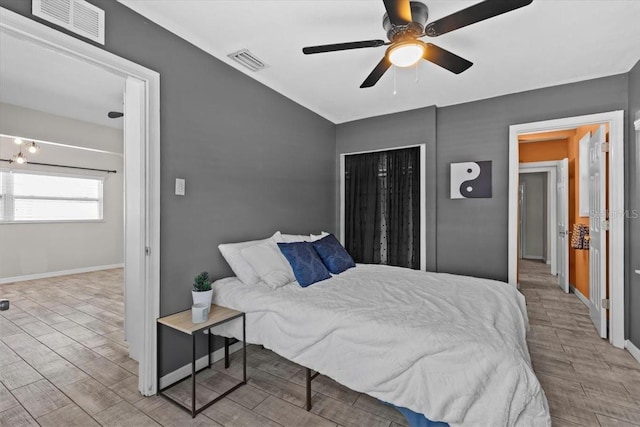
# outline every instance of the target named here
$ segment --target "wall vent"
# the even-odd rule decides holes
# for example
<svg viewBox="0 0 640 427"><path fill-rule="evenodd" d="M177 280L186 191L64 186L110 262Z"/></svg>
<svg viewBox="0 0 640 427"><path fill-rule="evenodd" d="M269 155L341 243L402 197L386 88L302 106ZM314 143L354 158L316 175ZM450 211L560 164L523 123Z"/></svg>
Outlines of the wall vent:
<svg viewBox="0 0 640 427"><path fill-rule="evenodd" d="M32 14L84 37L104 45L105 21L105 14L103 10L83 0L32 0Z"/></svg>
<svg viewBox="0 0 640 427"><path fill-rule="evenodd" d="M257 72L269 66L266 64L247 49L243 49L228 55L228 57L242 65L252 71Z"/></svg>

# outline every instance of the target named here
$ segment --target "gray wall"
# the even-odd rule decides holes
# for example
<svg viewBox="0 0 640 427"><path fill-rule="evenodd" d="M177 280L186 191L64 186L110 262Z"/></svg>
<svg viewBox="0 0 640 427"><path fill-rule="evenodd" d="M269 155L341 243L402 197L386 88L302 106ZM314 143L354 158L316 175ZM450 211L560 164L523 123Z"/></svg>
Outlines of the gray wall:
<svg viewBox="0 0 640 427"><path fill-rule="evenodd" d="M191 304L190 288L193 276L204 270L210 271L215 278L231 275L231 271L217 249L218 243L267 237L277 230L295 233L331 231L334 225L335 171L335 125L239 72L115 1L89 0L106 11L106 45L99 47L159 72L161 84L161 303L160 314L165 315L189 308ZM162 338L163 363L160 372L167 373L189 362L190 341L182 335L164 331ZM0 5L40 22L38 18L31 16L31 2L22 0L0 0ZM177 177L186 179L186 197L173 195L174 181Z"/></svg>
<svg viewBox="0 0 640 427"><path fill-rule="evenodd" d="M640 118L640 60L632 69L629 75L628 92L629 96L628 123L629 129L627 141L628 150L625 154L629 160L627 171L628 175L629 190L627 224L629 239L628 263L626 297L628 302L627 307L627 336L636 347L640 348L640 274L635 274L634 270L640 270L640 131L636 131L633 122Z"/></svg>
<svg viewBox="0 0 640 427"><path fill-rule="evenodd" d="M437 114L437 219L438 271L478 276L506 281L508 277L508 139L509 125L609 111L626 109L628 93L627 75L614 76L519 93L447 107L439 108ZM451 200L448 194L448 165L453 162L461 162L471 160L492 160L493 197L489 199L473 199ZM473 227L463 227L464 224L473 224Z"/></svg>
<svg viewBox="0 0 640 427"><path fill-rule="evenodd" d="M425 185L427 212L425 235L427 239L427 270L435 272L437 259L436 232L436 107L432 106L400 113L381 116L341 124L336 126L336 164L341 154L398 147L410 145L426 144L426 180ZM336 211L336 220L339 221L340 202L338 193L335 200ZM339 169L336 173L336 180L339 180ZM336 221L336 230L340 225Z"/></svg>
<svg viewBox="0 0 640 427"><path fill-rule="evenodd" d="M510 125L550 119L626 109L629 88L627 74L619 75L514 94L441 108L431 107L336 125L336 154L427 142L427 206L429 217L427 229L428 245L428 270L476 276L506 281L508 277L508 133ZM449 199L449 166L451 162L479 161L492 160L493 197L489 199Z"/></svg>
<svg viewBox="0 0 640 427"><path fill-rule="evenodd" d="M29 163L19 167L25 170L104 177L103 193L104 199L103 222L70 222L10 223L0 224L0 282L19 276L42 274L61 271L122 264L124 253L124 226L123 159L122 154L123 135L122 130L106 127L6 104L0 104L0 133L65 144L65 147L40 143L41 152L27 157L34 162L71 165L103 169L116 170L117 174L111 174L34 165ZM11 158L17 151L12 139L0 138L0 158ZM99 149L110 153L76 149L72 147ZM5 162L0 167L9 167Z"/></svg>
<svg viewBox="0 0 640 427"><path fill-rule="evenodd" d="M523 258L527 258L546 261L546 244L547 226L546 222L547 210L546 202L547 194L547 188L546 173L526 173L520 175L520 183L524 185L524 207L523 211L524 215L524 224L520 227L521 237L521 241L524 249L521 254Z"/></svg>

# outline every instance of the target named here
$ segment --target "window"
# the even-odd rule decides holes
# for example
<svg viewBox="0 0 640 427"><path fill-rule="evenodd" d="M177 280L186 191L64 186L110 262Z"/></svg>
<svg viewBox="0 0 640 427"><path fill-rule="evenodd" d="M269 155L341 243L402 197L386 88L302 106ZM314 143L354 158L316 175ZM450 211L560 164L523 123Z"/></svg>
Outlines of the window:
<svg viewBox="0 0 640 427"><path fill-rule="evenodd" d="M103 220L103 178L99 177L75 176L30 172L1 170L0 175L0 222L74 221Z"/></svg>

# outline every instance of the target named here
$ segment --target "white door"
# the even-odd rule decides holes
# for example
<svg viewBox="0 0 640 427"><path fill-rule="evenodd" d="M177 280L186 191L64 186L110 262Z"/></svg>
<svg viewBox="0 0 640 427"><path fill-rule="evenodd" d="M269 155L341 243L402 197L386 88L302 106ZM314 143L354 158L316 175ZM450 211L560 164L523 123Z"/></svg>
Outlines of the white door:
<svg viewBox="0 0 640 427"><path fill-rule="evenodd" d="M526 233L524 231L526 226L525 205L525 198L524 200L525 192L525 184L521 182L519 185L519 219L520 223L519 228L519 258L522 259L525 251L525 237Z"/></svg>
<svg viewBox="0 0 640 427"><path fill-rule="evenodd" d="M145 314L143 309L144 305L144 292L143 288L146 278L145 273L146 269L145 248L146 231L143 224L146 213L145 190L146 181L145 172L140 165L145 163L145 145L141 123L144 118L144 99L143 82L132 77L128 77L125 84L124 107L124 140L125 180L127 190L125 194L125 280L124 303L125 307L124 331L125 339L129 345L129 356L139 362L143 351Z"/></svg>
<svg viewBox="0 0 640 427"><path fill-rule="evenodd" d="M560 287L565 293L569 293L569 233L568 196L568 159L558 160L557 173L557 227L558 231L557 236L557 261L558 283Z"/></svg>
<svg viewBox="0 0 640 427"><path fill-rule="evenodd" d="M589 256L589 279L590 313L592 320L602 339L607 337L607 327L606 310L602 308L602 300L606 298L606 249L607 235L606 228L606 152L602 150L606 140L606 127L602 124L597 131L592 135L589 144L589 206L590 214L589 233L590 237Z"/></svg>

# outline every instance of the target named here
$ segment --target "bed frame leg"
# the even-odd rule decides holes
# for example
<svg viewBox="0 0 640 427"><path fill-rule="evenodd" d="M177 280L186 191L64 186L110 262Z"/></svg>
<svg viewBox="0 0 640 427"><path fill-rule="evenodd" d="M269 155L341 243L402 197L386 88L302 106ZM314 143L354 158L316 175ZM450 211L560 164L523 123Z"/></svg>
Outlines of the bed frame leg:
<svg viewBox="0 0 640 427"><path fill-rule="evenodd" d="M225 369L229 368L229 351L230 339L226 337L224 339L224 361L225 359L224 365Z"/></svg>
<svg viewBox="0 0 640 427"><path fill-rule="evenodd" d="M309 368L305 368L306 370L306 411L310 411L312 406L311 401L311 371Z"/></svg>

